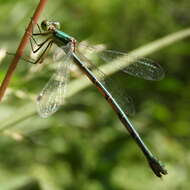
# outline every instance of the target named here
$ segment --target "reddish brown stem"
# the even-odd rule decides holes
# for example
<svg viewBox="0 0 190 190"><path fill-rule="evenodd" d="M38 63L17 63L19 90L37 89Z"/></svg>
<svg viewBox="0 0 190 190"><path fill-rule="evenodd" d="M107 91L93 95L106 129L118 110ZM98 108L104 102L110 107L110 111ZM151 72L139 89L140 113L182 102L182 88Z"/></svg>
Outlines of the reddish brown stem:
<svg viewBox="0 0 190 190"><path fill-rule="evenodd" d="M24 34L19 46L13 59L9 67L5 77L0 87L0 101L1 101L3 97L7 87L10 81L18 63L20 58L23 54L25 48L29 40L31 32L32 32L32 28L35 23L37 23L38 19L44 8L48 0L40 0L40 1L37 8L36 9L32 18Z"/></svg>

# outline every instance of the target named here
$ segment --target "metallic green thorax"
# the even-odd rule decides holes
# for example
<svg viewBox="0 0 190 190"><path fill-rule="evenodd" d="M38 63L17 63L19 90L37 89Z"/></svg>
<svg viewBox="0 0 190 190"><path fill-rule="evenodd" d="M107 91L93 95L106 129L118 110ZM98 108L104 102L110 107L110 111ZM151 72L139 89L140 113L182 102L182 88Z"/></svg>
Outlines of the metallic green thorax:
<svg viewBox="0 0 190 190"><path fill-rule="evenodd" d="M60 47L64 46L62 45L67 45L68 43L72 41L73 37L70 36L62 31L55 29L53 34L54 40L55 43Z"/></svg>

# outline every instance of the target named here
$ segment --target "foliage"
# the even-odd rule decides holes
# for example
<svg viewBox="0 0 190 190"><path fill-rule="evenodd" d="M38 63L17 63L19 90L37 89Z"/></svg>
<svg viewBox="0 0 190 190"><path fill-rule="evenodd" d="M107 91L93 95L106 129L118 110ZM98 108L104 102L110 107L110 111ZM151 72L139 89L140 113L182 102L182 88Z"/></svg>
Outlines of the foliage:
<svg viewBox="0 0 190 190"><path fill-rule="evenodd" d="M77 93L67 99L67 103L58 112L48 119L42 119L35 113L35 103L34 99L52 74L52 64L46 64L38 66L21 61L10 84L8 92L0 106L0 129L1 133L0 146L0 190L13 190L32 189L56 190L60 189L71 190L122 190L127 189L131 190L146 189L188 189L190 185L189 179L190 161L189 141L190 111L190 95L189 54L190 46L189 39L186 39L160 50L149 56L160 63L166 72L165 79L157 82L145 81L136 78L121 76L120 80L124 81L129 93L133 96L136 108L136 115L131 119L142 137L151 149L165 164L169 174L164 177L164 181L160 181L153 175L141 153L122 125L113 111L104 99L93 86ZM90 1L84 0L79 1L69 0L49 1L41 18L57 20L62 23L62 30L76 37L79 41L87 40L95 44L105 44L111 49L126 51L132 50L164 36L189 27L190 21L190 4L184 0L179 1L123 0L94 0ZM20 40L38 1L6 1L0 0L0 49L0 56L3 48L9 52L15 52ZM12 56L6 56L2 61L0 67L0 76L2 80ZM77 80L80 73L74 69L71 74L71 80Z"/></svg>

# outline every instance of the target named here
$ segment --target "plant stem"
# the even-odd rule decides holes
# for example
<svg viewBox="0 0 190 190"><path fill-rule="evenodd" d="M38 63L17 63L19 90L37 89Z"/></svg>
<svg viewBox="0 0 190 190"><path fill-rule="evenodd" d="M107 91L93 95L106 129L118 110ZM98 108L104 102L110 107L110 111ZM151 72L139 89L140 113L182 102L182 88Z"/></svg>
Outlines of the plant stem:
<svg viewBox="0 0 190 190"><path fill-rule="evenodd" d="M19 46L17 49L16 53L11 63L0 87L0 101L1 101L3 97L11 79L14 72L19 61L21 56L22 56L25 48L29 40L30 35L32 31L32 28L35 23L37 23L38 19L44 8L48 0L40 0L40 1L35 11L33 16L32 17L30 22L23 36Z"/></svg>

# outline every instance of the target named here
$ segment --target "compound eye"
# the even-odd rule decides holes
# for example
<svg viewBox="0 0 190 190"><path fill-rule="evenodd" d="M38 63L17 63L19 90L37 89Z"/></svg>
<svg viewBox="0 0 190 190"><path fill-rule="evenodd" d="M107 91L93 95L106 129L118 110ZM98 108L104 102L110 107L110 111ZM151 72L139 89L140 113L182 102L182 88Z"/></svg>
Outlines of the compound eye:
<svg viewBox="0 0 190 190"><path fill-rule="evenodd" d="M60 29L60 23L58 22L54 22L54 25L56 29Z"/></svg>
<svg viewBox="0 0 190 190"><path fill-rule="evenodd" d="M43 22L42 20L41 27L44 31L46 31L48 30L48 25L46 20L44 20Z"/></svg>

